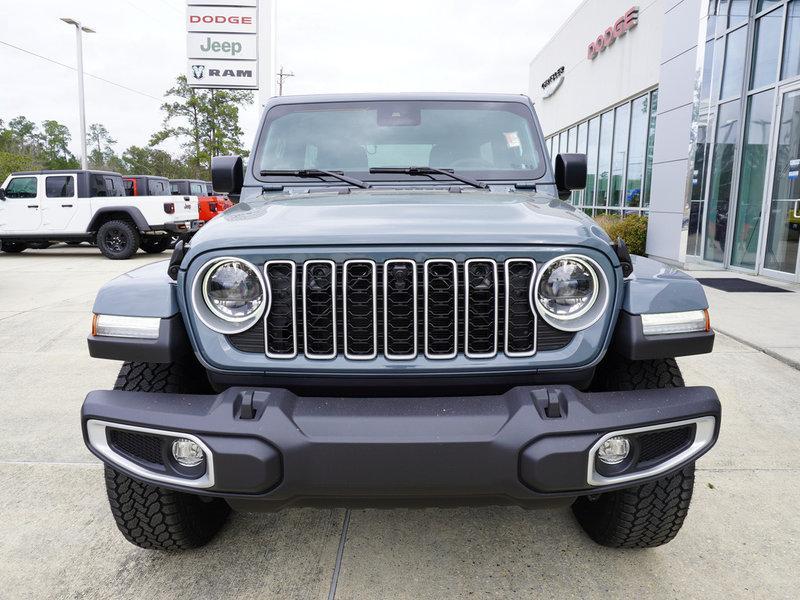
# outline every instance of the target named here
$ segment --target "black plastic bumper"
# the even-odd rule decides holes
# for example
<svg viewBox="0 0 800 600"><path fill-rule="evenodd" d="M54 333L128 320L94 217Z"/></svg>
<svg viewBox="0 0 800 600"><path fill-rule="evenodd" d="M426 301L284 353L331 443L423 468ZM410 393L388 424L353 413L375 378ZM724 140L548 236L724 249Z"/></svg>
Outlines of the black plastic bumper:
<svg viewBox="0 0 800 600"><path fill-rule="evenodd" d="M633 485L626 483L596 486L586 481L590 449L607 432L713 416L712 432L705 447L670 470L675 471L707 451L718 438L721 406L712 388L700 387L605 393L583 393L567 386L543 388L519 387L499 396L416 398L327 398L299 397L283 389L232 388L219 395L188 395L109 391L90 392L81 410L86 445L102 460L139 479L149 479L140 472L132 472L94 448L87 434L87 423L107 422L197 436L213 454L213 485L198 490L173 482L158 485L224 497L236 508L247 510L274 510L290 504L336 505L469 504L513 503L525 506Z"/></svg>

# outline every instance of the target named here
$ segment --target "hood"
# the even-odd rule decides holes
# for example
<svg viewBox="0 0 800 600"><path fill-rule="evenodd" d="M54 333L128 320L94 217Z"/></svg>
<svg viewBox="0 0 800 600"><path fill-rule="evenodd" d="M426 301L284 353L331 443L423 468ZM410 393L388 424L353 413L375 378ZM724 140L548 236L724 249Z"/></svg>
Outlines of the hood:
<svg viewBox="0 0 800 600"><path fill-rule="evenodd" d="M609 252L610 239L595 222L581 211L548 195L523 192L496 192L478 190L456 193L427 189L423 191L395 190L362 190L347 194L323 193L265 195L230 208L205 225L191 241L192 254L224 248L271 246L279 247L321 245L408 245L455 244L464 245L541 244L560 246L590 246Z"/></svg>

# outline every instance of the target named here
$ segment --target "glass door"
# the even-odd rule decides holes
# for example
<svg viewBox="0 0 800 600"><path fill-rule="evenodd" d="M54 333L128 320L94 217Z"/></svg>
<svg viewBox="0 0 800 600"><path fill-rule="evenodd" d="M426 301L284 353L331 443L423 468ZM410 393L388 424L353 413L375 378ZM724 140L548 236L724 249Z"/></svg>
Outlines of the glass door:
<svg viewBox="0 0 800 600"><path fill-rule="evenodd" d="M772 145L771 178L766 204L767 223L764 246L762 252L762 269L767 275L790 280L800 280L800 269L798 265L800 242L800 85L780 89L776 113L779 117Z"/></svg>

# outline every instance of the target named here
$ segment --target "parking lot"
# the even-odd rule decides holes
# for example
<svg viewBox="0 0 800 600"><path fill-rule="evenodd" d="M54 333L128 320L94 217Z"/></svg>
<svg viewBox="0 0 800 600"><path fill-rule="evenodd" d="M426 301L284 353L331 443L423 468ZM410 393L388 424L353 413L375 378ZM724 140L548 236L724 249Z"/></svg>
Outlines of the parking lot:
<svg viewBox="0 0 800 600"><path fill-rule="evenodd" d="M0 406L0 598L334 598L338 599L409 598L667 598L797 598L800 527L797 505L800 489L800 371L756 349L719 334L714 354L679 360L688 385L715 386L723 403L723 425L719 445L699 462L694 500L685 527L674 542L657 550L615 551L595 546L573 521L569 511L527 511L515 508L396 510L289 510L276 514L235 514L220 536L202 550L178 554L150 553L128 544L116 530L108 509L99 462L84 448L79 425L79 407L87 390L112 387L119 363L91 359L85 349L93 299L98 287L116 275L157 258L140 253L129 261L110 261L88 246L0 255ZM797 310L784 316L787 322L797 317Z"/></svg>

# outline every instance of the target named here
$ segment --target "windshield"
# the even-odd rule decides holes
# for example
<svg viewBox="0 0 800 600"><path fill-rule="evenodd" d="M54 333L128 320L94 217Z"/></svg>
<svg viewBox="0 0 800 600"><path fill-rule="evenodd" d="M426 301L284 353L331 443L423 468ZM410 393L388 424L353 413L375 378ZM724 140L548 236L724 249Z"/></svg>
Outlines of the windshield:
<svg viewBox="0 0 800 600"><path fill-rule="evenodd" d="M536 179L544 175L545 168L530 108L524 104L512 102L451 101L371 101L280 105L269 110L253 163L256 176L265 181L300 181L288 175L258 175L262 171L278 171L316 169L346 172L366 181L419 180L419 175L369 173L370 169L390 167L432 167L451 170L485 180L507 180ZM424 180L448 178L427 175Z"/></svg>

